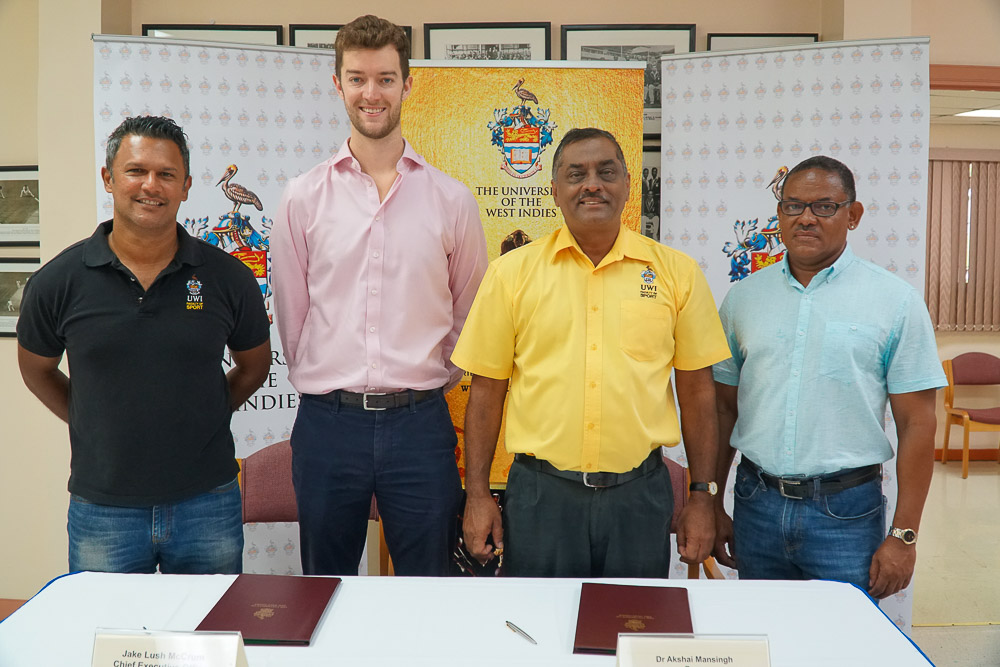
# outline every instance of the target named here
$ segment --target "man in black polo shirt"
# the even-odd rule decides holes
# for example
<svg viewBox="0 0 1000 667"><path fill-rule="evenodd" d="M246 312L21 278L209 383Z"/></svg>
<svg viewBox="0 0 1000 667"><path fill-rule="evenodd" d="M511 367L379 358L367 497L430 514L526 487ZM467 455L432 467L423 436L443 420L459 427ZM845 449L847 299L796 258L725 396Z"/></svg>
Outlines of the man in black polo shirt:
<svg viewBox="0 0 1000 667"><path fill-rule="evenodd" d="M70 571L197 573L240 573L243 542L239 493L230 415L264 382L270 363L269 325L259 287L250 270L234 257L188 235L175 219L191 185L188 149L183 131L171 119L156 117L128 118L110 135L102 178L114 201L113 219L101 224L90 238L70 246L35 273L26 284L17 330L19 367L25 384L49 409L69 424L72 455L68 520ZM233 368L224 374L221 363L228 346ZM69 378L58 368L65 351L70 366Z"/></svg>

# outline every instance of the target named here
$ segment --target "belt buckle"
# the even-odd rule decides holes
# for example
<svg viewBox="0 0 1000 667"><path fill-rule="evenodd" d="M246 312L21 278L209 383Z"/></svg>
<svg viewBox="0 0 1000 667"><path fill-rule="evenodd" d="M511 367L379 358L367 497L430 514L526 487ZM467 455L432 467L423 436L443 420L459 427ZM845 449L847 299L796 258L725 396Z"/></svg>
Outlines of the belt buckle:
<svg viewBox="0 0 1000 667"><path fill-rule="evenodd" d="M386 393L369 393L365 392L367 393L363 393L363 401L362 405L364 410L375 411L383 411L388 408L382 407L369 407L368 402L368 396L386 396Z"/></svg>
<svg viewBox="0 0 1000 667"><path fill-rule="evenodd" d="M591 488L606 488L610 485L592 484L589 482L588 475L593 473L584 472L582 474L584 486ZM599 475L604 473L594 473Z"/></svg>
<svg viewBox="0 0 1000 667"><path fill-rule="evenodd" d="M785 490L785 485L787 484L793 487L797 487L802 485L802 481L792 480L788 480L779 476L778 480L779 492L781 496L785 498L799 500L803 498L800 496L788 495Z"/></svg>

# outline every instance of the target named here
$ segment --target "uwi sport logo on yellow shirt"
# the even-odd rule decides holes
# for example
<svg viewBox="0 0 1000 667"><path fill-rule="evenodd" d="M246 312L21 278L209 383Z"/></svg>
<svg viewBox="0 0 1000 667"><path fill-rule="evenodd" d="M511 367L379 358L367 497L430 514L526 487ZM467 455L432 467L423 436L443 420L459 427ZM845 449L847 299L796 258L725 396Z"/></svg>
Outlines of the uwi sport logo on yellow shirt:
<svg viewBox="0 0 1000 667"><path fill-rule="evenodd" d="M487 123L491 134L491 143L497 146L503 157L501 168L512 177L520 179L532 176L542 168L540 157L545 148L553 142L552 133L558 126L550 120L550 110L540 108L537 96L529 90L522 88L525 79L521 77L512 89L519 100L513 108L494 109L494 121ZM527 103L530 101L536 105L534 112Z"/></svg>

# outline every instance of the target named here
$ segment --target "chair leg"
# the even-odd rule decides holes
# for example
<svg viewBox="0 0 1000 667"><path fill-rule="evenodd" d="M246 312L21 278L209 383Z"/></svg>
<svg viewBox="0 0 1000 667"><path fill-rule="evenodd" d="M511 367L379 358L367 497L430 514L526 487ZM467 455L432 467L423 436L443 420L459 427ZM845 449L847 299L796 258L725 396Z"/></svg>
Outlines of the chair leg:
<svg viewBox="0 0 1000 667"><path fill-rule="evenodd" d="M379 520L379 552L380 576L386 576L394 573L385 537L383 521Z"/></svg>
<svg viewBox="0 0 1000 667"><path fill-rule="evenodd" d="M965 479L968 477L969 465L970 443L969 444L970 429L968 419L965 419L963 425L964 429L962 465L962 478Z"/></svg>
<svg viewBox="0 0 1000 667"><path fill-rule="evenodd" d="M948 459L949 438L952 424L951 415L947 415L946 418L942 455L942 463L947 465Z"/></svg>

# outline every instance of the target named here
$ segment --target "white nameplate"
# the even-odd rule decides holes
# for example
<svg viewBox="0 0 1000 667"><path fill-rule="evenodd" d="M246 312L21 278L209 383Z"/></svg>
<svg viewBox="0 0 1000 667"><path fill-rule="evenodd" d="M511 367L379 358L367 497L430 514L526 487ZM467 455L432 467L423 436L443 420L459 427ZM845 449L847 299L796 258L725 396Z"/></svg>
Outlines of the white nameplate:
<svg viewBox="0 0 1000 667"><path fill-rule="evenodd" d="M177 632L98 629L95 634L92 667L248 667L242 637L239 632Z"/></svg>
<svg viewBox="0 0 1000 667"><path fill-rule="evenodd" d="M618 635L617 662L618 667L770 667L767 637L762 636L719 636L701 635L693 638L689 635L635 634L623 634Z"/></svg>

